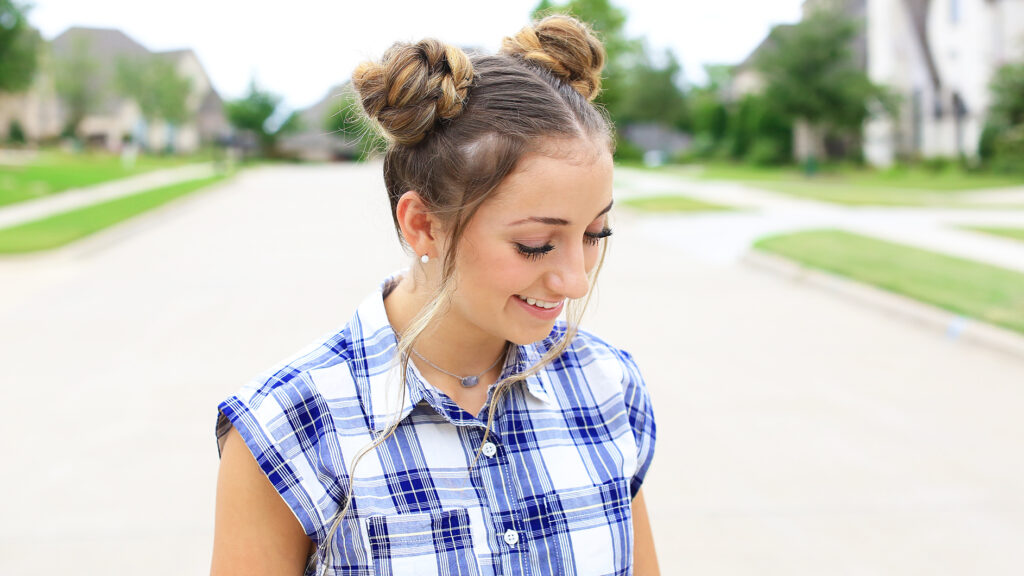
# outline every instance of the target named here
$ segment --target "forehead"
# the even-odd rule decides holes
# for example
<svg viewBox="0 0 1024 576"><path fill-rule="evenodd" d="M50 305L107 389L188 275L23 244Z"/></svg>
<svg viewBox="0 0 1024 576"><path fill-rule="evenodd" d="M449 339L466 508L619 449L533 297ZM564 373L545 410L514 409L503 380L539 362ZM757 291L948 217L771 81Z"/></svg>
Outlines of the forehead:
<svg viewBox="0 0 1024 576"><path fill-rule="evenodd" d="M495 191L494 196L481 207L481 212L487 211L487 216L509 218L532 216L560 217L575 222L584 215L588 224L596 213L611 201L613 166L611 154L607 150L589 143L575 141L564 143L562 148L552 149L550 145L544 150L523 157L514 171L505 178Z"/></svg>

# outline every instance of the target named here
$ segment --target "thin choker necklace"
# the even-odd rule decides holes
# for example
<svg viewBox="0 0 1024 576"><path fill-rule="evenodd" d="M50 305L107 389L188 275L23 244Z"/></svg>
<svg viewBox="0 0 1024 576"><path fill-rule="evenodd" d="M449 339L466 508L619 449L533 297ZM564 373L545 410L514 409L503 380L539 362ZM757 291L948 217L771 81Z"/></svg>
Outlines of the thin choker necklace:
<svg viewBox="0 0 1024 576"><path fill-rule="evenodd" d="M468 388L476 386L479 382L479 378L494 368L506 354L507 350L507 342L506 346L492 365L476 376L460 376L447 371L434 364L424 357L414 349L412 350L415 355L422 360L435 369L458 380L463 387Z"/></svg>

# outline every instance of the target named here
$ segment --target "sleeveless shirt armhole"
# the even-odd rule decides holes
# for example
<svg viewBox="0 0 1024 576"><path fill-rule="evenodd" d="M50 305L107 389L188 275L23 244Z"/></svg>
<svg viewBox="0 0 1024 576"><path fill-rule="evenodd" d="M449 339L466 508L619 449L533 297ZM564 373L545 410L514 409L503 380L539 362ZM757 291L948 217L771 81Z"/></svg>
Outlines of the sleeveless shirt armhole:
<svg viewBox="0 0 1024 576"><path fill-rule="evenodd" d="M635 497L643 482L653 459L656 436L655 420L651 401L646 384L636 363L631 354L622 349L618 350L623 366L623 393L628 417L633 433L637 448L637 468L630 482L631 497Z"/></svg>
<svg viewBox="0 0 1024 576"><path fill-rule="evenodd" d="M330 492L337 489L337 482L318 471L318 463L310 459L318 452L315 446L300 446L296 438L300 435L294 430L296 411L294 406L282 407L273 395L263 396L257 407L253 407L252 401L235 394L219 405L216 431L218 444L218 454L222 451L225 439L232 426L237 430L265 475L300 523L306 535L318 543L326 536L328 520L339 507Z"/></svg>

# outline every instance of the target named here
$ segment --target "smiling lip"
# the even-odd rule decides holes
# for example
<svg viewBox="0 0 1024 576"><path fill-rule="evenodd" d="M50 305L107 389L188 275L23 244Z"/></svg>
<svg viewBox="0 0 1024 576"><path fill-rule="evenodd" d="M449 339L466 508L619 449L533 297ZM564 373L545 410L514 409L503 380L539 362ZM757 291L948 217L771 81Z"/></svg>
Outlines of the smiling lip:
<svg viewBox="0 0 1024 576"><path fill-rule="evenodd" d="M546 320L556 319L564 306L565 300L561 300L557 306L548 309L542 308L529 304L517 296L513 296L512 298L527 311L538 318Z"/></svg>

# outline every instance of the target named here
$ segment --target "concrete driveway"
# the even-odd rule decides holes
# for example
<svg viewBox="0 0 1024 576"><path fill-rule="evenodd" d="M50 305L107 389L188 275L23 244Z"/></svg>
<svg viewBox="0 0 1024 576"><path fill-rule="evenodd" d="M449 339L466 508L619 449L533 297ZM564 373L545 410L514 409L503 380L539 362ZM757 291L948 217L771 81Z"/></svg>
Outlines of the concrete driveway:
<svg viewBox="0 0 1024 576"><path fill-rule="evenodd" d="M658 419L657 455L645 488L664 574L722 575L927 574L1018 575L1024 568L1024 360L947 338L944 334L744 265L708 262L645 231L646 218L617 208L612 248L587 327L634 353L649 383ZM394 235L378 166L263 167L50 256L0 260L0 433L4 439L3 510L0 516L0 573L146 574L175 576L209 571L217 459L214 437L215 405L244 381L323 333L340 327L380 277L407 263Z"/></svg>

